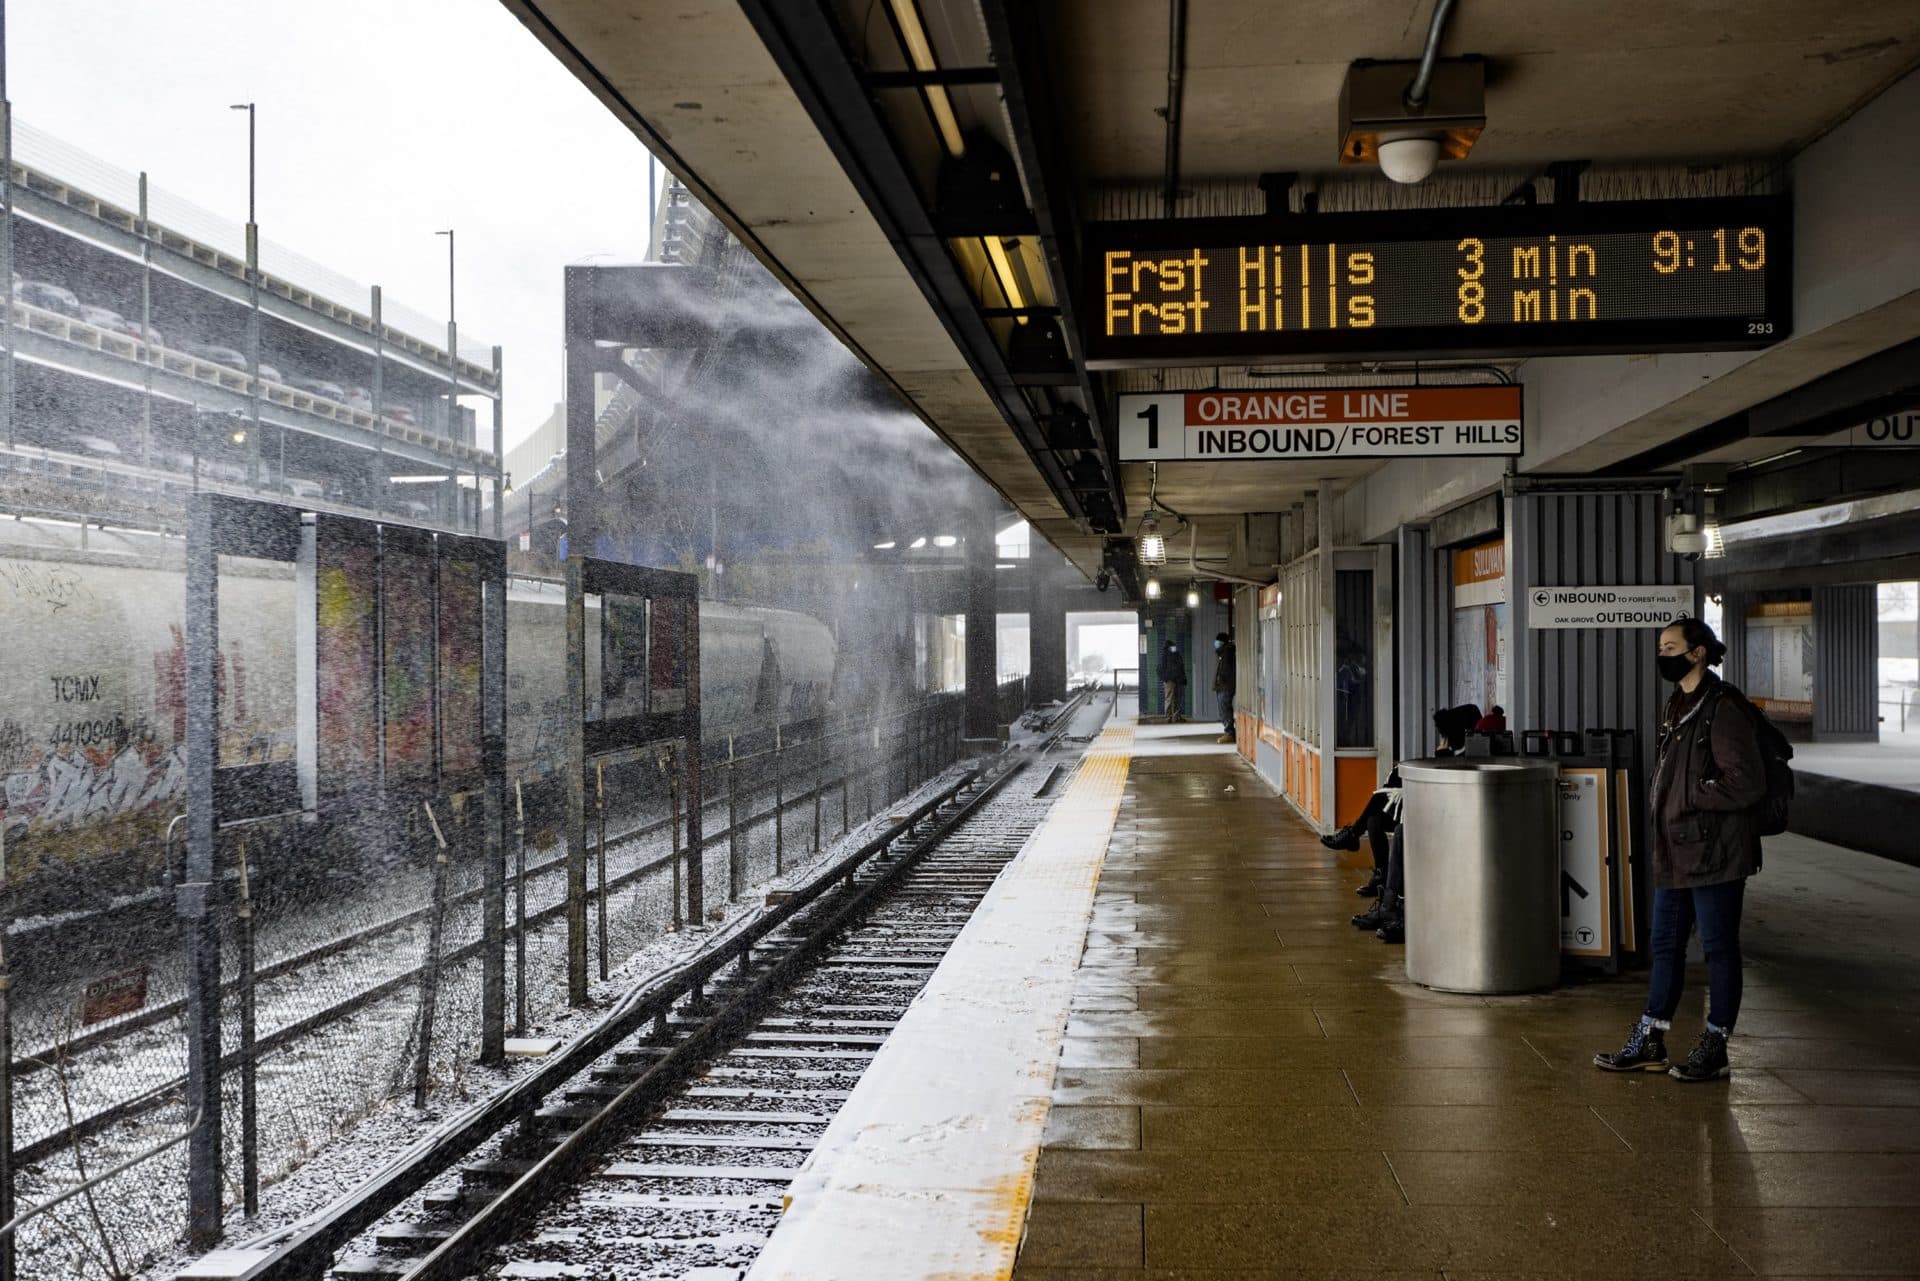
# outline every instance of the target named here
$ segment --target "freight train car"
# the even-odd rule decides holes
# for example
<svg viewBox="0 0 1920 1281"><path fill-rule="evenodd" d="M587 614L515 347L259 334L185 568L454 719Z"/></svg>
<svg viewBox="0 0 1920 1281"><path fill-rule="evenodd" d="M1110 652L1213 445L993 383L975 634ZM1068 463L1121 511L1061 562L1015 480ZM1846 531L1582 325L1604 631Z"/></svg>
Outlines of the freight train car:
<svg viewBox="0 0 1920 1281"><path fill-rule="evenodd" d="M14 914L98 907L159 881L166 827L185 805L186 776L184 570L178 542L132 533L94 534L83 552L73 530L27 522L0 549L0 847L8 902ZM701 622L703 736L709 739L815 716L831 702L836 647L832 629L816 618L789 611L704 603ZM234 560L222 568L220 683L222 765L286 761L295 756L295 585L290 566ZM557 582L514 579L508 593L508 771L510 779L552 777L564 765L564 597Z"/></svg>

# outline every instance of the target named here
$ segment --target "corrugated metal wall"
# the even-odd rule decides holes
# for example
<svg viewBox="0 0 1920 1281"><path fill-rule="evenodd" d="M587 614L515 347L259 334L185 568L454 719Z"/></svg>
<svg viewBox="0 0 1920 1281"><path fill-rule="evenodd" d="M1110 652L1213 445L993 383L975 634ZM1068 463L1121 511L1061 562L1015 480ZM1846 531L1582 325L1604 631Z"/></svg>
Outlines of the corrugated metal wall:
<svg viewBox="0 0 1920 1281"><path fill-rule="evenodd" d="M1873 741L1878 739L1878 622L1877 585L1867 584L1836 587L1816 587L1813 591L1814 668L1813 691L1813 732L1817 741Z"/></svg>
<svg viewBox="0 0 1920 1281"><path fill-rule="evenodd" d="M1580 732L1590 728L1633 729L1638 735L1643 768L1648 767L1665 690L1656 672L1657 633L1651 628L1532 630L1527 625L1530 588L1541 586L1693 584L1693 565L1664 551L1664 505L1658 492L1545 492L1535 490L1508 498L1509 644L1514 706L1508 708L1510 725L1514 730L1542 729Z"/></svg>
<svg viewBox="0 0 1920 1281"><path fill-rule="evenodd" d="M1721 670L1723 678L1744 691L1747 678L1746 648L1748 631L1746 613L1750 601L1746 594L1729 592L1722 595L1722 622L1720 638L1729 649Z"/></svg>
<svg viewBox="0 0 1920 1281"><path fill-rule="evenodd" d="M1395 636L1399 686L1394 759L1424 755L1431 745L1431 715L1447 693L1450 667L1450 573L1446 557L1435 553L1425 528L1402 527L1397 560L1398 598Z"/></svg>

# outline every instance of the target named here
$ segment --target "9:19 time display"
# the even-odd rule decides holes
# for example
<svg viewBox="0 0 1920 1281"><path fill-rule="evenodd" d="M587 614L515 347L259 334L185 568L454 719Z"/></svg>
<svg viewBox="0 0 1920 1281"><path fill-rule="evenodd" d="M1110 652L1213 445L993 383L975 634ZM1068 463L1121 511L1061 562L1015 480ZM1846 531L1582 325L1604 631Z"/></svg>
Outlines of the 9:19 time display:
<svg viewBox="0 0 1920 1281"><path fill-rule="evenodd" d="M1731 234L1728 228L1718 228L1710 233L1714 257L1708 270L1716 272L1759 271L1766 267L1766 234L1763 228L1750 226ZM1663 275L1671 275L1683 270L1696 268L1696 241L1674 230L1659 230L1652 237L1653 269ZM1733 248L1729 248L1730 234L1733 238Z"/></svg>

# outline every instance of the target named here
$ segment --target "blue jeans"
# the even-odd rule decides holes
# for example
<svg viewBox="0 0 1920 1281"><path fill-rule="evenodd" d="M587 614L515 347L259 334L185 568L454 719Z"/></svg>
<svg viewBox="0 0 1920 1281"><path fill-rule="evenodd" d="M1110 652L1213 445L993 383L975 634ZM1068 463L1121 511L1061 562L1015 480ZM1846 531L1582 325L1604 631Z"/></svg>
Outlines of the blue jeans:
<svg viewBox="0 0 1920 1281"><path fill-rule="evenodd" d="M1655 889L1651 937L1652 962L1646 1013L1657 1020L1670 1021L1676 1011L1685 986L1686 947L1693 928L1698 925L1709 973L1708 1023L1730 1033L1738 1016L1742 993L1742 965L1739 938L1745 883L1743 879L1691 889Z"/></svg>
<svg viewBox="0 0 1920 1281"><path fill-rule="evenodd" d="M1224 734L1233 735L1236 731L1234 707L1235 692L1228 690L1216 691L1217 708Z"/></svg>

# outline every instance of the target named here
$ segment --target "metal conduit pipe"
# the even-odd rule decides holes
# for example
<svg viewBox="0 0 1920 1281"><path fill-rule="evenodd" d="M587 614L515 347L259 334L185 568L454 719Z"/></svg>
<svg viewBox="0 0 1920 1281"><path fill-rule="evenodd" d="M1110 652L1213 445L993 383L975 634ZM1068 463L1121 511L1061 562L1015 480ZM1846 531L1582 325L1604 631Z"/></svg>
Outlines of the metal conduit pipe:
<svg viewBox="0 0 1920 1281"><path fill-rule="evenodd" d="M1164 112L1166 127L1165 172L1163 200L1163 216L1171 218L1174 214L1178 195L1179 149L1179 128L1185 58L1184 33L1186 18L1186 0L1170 0L1169 61L1167 79L1167 100Z"/></svg>
<svg viewBox="0 0 1920 1281"><path fill-rule="evenodd" d="M1409 108L1417 109L1425 107L1446 24L1455 0L1436 0L1419 66L1404 95L1404 101Z"/></svg>

